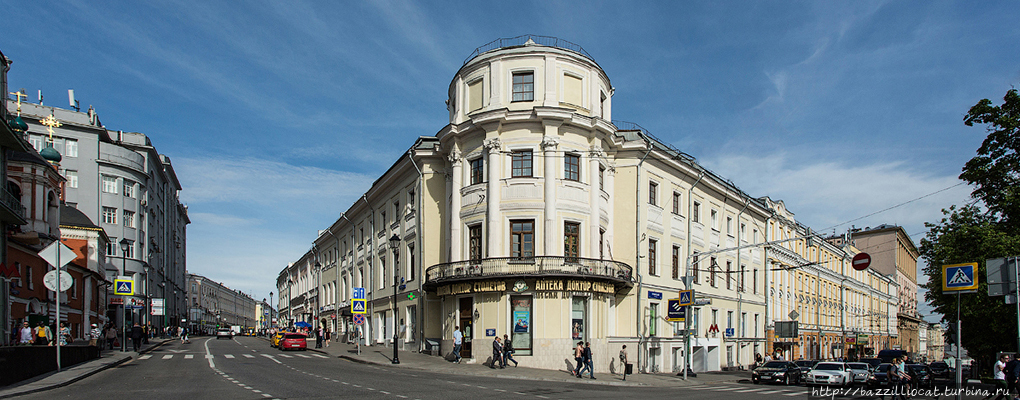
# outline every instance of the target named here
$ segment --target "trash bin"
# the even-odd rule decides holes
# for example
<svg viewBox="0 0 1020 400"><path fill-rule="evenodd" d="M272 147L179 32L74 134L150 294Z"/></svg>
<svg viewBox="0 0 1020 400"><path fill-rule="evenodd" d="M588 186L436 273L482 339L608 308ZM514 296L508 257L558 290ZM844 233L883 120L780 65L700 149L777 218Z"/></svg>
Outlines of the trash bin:
<svg viewBox="0 0 1020 400"><path fill-rule="evenodd" d="M627 375L633 375L633 364L629 363L628 362L625 366L625 372L623 372Z"/></svg>

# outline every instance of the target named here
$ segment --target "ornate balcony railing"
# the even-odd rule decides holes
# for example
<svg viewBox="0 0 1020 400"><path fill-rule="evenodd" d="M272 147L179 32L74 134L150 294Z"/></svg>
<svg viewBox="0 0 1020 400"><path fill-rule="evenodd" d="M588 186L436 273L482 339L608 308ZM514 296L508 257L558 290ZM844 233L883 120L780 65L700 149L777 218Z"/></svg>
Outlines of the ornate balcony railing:
<svg viewBox="0 0 1020 400"><path fill-rule="evenodd" d="M608 279L628 284L633 282L633 268L619 261L573 257L551 256L537 256L525 258L507 257L454 262L435 265L426 269L426 284L437 284L448 281L502 277L536 277L551 276L594 277Z"/></svg>
<svg viewBox="0 0 1020 400"><path fill-rule="evenodd" d="M26 208L21 203L19 198L11 193L5 188L0 188L0 202L6 207L15 215L23 220L25 219Z"/></svg>

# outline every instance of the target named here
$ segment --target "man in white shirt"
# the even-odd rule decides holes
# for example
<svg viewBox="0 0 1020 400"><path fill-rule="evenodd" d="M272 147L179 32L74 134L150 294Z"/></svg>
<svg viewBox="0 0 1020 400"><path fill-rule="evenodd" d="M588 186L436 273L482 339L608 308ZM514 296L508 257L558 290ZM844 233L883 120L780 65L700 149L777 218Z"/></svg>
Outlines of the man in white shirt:
<svg viewBox="0 0 1020 400"><path fill-rule="evenodd" d="M31 345L33 341L33 331L28 322L24 322L22 327L19 333L19 344L24 345Z"/></svg>
<svg viewBox="0 0 1020 400"><path fill-rule="evenodd" d="M995 399L997 400L1009 397L1008 386L1006 380L1004 369L1006 364L1009 360L1009 355L1003 353L993 367L993 378L995 382L995 388L998 395Z"/></svg>
<svg viewBox="0 0 1020 400"><path fill-rule="evenodd" d="M453 334L454 340L454 348L453 353L456 363L460 363L461 359L460 353L463 341L463 335L459 328L459 326L455 326L455 329Z"/></svg>

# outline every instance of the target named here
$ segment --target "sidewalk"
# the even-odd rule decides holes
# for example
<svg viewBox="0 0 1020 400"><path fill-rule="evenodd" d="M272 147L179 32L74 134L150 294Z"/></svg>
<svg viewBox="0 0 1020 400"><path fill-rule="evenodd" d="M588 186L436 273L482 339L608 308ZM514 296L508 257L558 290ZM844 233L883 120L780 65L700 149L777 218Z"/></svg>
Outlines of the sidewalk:
<svg viewBox="0 0 1020 400"><path fill-rule="evenodd" d="M357 346L334 342L330 342L330 347L314 348L314 340L308 340L309 350L359 363L453 374L506 378L621 386L643 386L678 387L724 383L735 383L742 379L747 380L751 376L749 371L731 372L703 372L684 381L682 377L672 373L642 374L628 375L624 381L622 374L611 374L605 370L600 370L596 363L595 380L575 377L564 367L558 370L531 368L527 367L527 357L518 357L519 367L514 367L512 363L505 369L492 369L478 361L464 358L460 364L449 362L442 357L407 351L398 351L399 364L395 365L391 363L393 351L391 347L374 346L368 347L362 346L359 356Z"/></svg>
<svg viewBox="0 0 1020 400"><path fill-rule="evenodd" d="M139 354L133 351L103 350L100 358L70 366L63 367L60 372L52 372L4 387L0 389L0 399L9 398L43 391L71 384L99 372L119 365L130 360L138 355L152 351L171 339L157 339L149 339L150 344L143 344Z"/></svg>

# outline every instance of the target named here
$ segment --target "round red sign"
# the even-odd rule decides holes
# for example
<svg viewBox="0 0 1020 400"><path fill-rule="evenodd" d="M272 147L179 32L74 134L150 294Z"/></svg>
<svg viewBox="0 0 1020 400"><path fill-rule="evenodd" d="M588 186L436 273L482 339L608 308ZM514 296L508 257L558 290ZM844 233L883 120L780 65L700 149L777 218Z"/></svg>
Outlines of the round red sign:
<svg viewBox="0 0 1020 400"><path fill-rule="evenodd" d="M862 252L854 256L852 260L852 267L856 270L863 270L867 269L870 265L871 261L870 255L866 253Z"/></svg>

